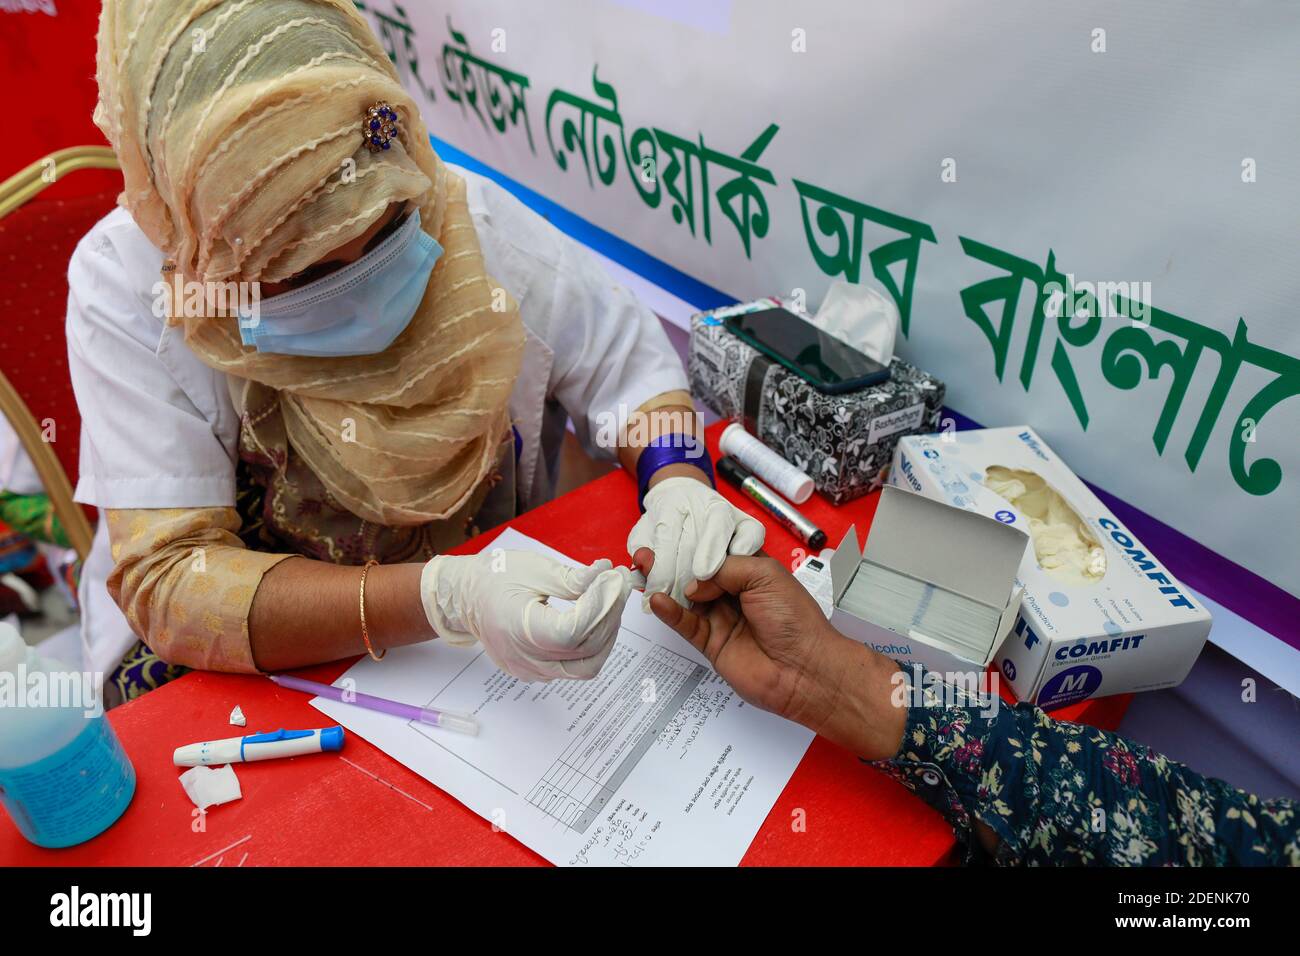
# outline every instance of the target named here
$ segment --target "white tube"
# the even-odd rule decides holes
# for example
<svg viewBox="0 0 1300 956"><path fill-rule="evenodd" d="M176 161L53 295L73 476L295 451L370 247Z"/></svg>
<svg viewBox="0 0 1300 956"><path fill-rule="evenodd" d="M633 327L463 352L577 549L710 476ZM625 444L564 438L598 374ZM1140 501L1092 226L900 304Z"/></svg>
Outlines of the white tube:
<svg viewBox="0 0 1300 956"><path fill-rule="evenodd" d="M814 486L812 479L744 429L742 424L733 421L723 432L720 438L719 446L723 454L732 456L745 465L761 479L796 504L802 504L811 496Z"/></svg>

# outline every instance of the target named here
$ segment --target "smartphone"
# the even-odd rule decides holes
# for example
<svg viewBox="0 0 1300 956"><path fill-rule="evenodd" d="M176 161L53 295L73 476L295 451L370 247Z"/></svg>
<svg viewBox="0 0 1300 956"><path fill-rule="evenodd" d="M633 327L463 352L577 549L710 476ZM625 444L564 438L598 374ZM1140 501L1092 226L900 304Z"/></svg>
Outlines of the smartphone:
<svg viewBox="0 0 1300 956"><path fill-rule="evenodd" d="M750 313L727 316L723 325L732 333L825 393L836 394L857 390L886 381L891 376L888 368L802 318L783 308L773 308Z"/></svg>

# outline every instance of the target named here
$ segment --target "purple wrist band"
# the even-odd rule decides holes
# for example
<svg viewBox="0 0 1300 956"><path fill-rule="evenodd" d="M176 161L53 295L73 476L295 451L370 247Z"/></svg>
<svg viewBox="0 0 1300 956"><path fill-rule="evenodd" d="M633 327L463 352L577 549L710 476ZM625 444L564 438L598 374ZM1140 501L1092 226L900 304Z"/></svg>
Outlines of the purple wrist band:
<svg viewBox="0 0 1300 956"><path fill-rule="evenodd" d="M649 488L649 481L656 472L665 466L682 463L693 465L706 474L711 485L716 486L713 466L703 442L691 434L673 433L653 438L642 451L637 461L638 503L641 511L645 511L644 500Z"/></svg>

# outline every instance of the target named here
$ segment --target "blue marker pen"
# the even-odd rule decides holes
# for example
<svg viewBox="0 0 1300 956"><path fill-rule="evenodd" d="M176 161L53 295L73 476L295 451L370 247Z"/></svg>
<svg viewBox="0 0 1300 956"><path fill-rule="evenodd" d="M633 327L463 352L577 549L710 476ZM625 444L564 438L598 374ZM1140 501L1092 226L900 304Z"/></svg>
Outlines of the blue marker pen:
<svg viewBox="0 0 1300 956"><path fill-rule="evenodd" d="M176 766L212 766L240 762L248 762L328 751L341 751L344 741L344 730L340 725L326 728L310 730L284 730L186 745L175 750L173 760Z"/></svg>

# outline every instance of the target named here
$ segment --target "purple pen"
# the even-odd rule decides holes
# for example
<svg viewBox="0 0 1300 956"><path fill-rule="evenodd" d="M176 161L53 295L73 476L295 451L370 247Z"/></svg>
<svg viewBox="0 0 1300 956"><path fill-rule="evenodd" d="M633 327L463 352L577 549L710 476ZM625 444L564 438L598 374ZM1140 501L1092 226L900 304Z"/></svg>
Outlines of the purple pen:
<svg viewBox="0 0 1300 956"><path fill-rule="evenodd" d="M473 736L478 734L479 726L475 718L469 715L435 708L426 708L399 702L287 675L270 675L270 680L283 687L316 695L325 698L418 722L447 729Z"/></svg>

